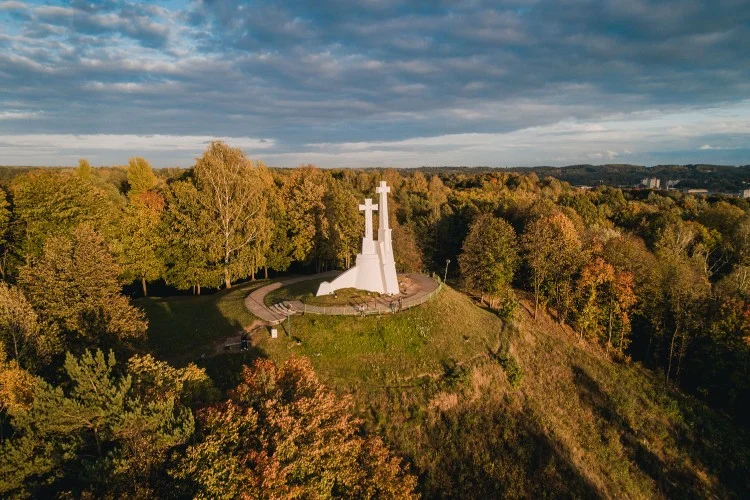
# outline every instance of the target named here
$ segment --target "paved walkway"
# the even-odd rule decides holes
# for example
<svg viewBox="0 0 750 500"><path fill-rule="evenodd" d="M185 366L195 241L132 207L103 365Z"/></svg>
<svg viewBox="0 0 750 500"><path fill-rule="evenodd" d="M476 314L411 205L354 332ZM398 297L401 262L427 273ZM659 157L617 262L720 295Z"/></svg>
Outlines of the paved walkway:
<svg viewBox="0 0 750 500"><path fill-rule="evenodd" d="M365 314L382 314L391 312L391 301L395 306L401 297L403 310L423 303L431 298L440 289L440 284L435 280L427 276L419 274L404 274L398 276L401 294L391 297L386 296L374 297L346 305L325 307L305 304L298 300L292 300L266 307L264 300L268 293L284 286L301 281L324 278L331 278L337 276L342 271L333 271L319 274L290 278L286 278L254 290L245 300L245 305L250 312L270 324L277 324L285 320L289 315L302 313L311 314L344 315L358 316L362 314L361 308L364 304Z"/></svg>

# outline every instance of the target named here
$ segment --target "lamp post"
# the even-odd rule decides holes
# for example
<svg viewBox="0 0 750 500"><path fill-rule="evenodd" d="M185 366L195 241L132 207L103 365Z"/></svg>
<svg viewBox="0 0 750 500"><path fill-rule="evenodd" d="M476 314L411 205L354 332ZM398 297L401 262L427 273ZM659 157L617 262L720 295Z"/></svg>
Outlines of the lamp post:
<svg viewBox="0 0 750 500"><path fill-rule="evenodd" d="M447 274L449 263L451 262L450 259L446 259L446 265L445 270L443 283L445 283L447 278Z"/></svg>

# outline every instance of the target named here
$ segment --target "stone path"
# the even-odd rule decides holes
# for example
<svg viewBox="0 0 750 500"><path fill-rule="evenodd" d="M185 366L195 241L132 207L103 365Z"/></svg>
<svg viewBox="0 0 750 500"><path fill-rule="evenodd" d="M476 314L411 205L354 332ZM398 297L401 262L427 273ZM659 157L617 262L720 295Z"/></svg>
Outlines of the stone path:
<svg viewBox="0 0 750 500"><path fill-rule="evenodd" d="M427 276L419 274L403 274L398 277L401 290L401 294L391 297L383 296L375 297L352 304L339 306L317 306L305 304L298 300L292 300L266 307L264 300L267 294L283 286L301 281L324 278L336 277L341 271L332 271L314 275L290 278L286 278L254 290L245 300L245 304L249 312L273 325L283 322L289 315L302 313L313 314L348 315L356 316L361 314L360 305L365 304L365 314L380 314L392 312L390 307L391 301L397 304L398 298L402 299L403 309L408 309L429 300L438 290L440 285L437 281Z"/></svg>

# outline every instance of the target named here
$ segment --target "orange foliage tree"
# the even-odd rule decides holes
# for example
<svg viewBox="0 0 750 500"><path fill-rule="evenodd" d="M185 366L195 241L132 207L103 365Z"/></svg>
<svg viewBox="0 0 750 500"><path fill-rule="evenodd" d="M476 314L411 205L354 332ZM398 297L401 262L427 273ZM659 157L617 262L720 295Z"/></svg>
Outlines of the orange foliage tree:
<svg viewBox="0 0 750 500"><path fill-rule="evenodd" d="M622 354L628 343L628 336L630 332L630 322L629 315L636 302L633 275L629 272L616 272L612 265L606 262L601 257L597 257L584 266L578 281L579 311L577 321L582 338L585 332L591 337L602 340L606 339L607 351L612 347L613 337L616 341L618 351Z"/></svg>
<svg viewBox="0 0 750 500"><path fill-rule="evenodd" d="M412 498L416 479L404 471L399 459L391 456L380 439L363 437L359 433L359 421L351 415L351 401L349 397L339 398L318 380L309 361L295 357L279 367L267 360L259 360L251 367L244 367L241 384L232 392L227 402L202 410L198 416L199 425L198 442L188 448L183 458L172 472L173 476L191 480L198 486L194 494L197 498L256 498L323 497L340 496L356 498Z"/></svg>

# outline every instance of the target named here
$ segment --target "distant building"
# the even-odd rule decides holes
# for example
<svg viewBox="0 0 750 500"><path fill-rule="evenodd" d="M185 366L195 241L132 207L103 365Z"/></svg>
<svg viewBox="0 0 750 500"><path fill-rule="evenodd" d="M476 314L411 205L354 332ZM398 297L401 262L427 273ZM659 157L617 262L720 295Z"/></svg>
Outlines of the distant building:
<svg viewBox="0 0 750 500"><path fill-rule="evenodd" d="M750 189L745 189L741 191L740 192L740 196L743 198L750 198Z"/></svg>
<svg viewBox="0 0 750 500"><path fill-rule="evenodd" d="M679 180L667 180L666 183L666 188L667 190L674 189L676 185L681 181Z"/></svg>
<svg viewBox="0 0 750 500"><path fill-rule="evenodd" d="M688 189L686 192L689 194L708 194L708 190L706 189L701 189Z"/></svg>
<svg viewBox="0 0 750 500"><path fill-rule="evenodd" d="M642 185L648 189L660 189L660 179L656 178L646 178L641 181Z"/></svg>

